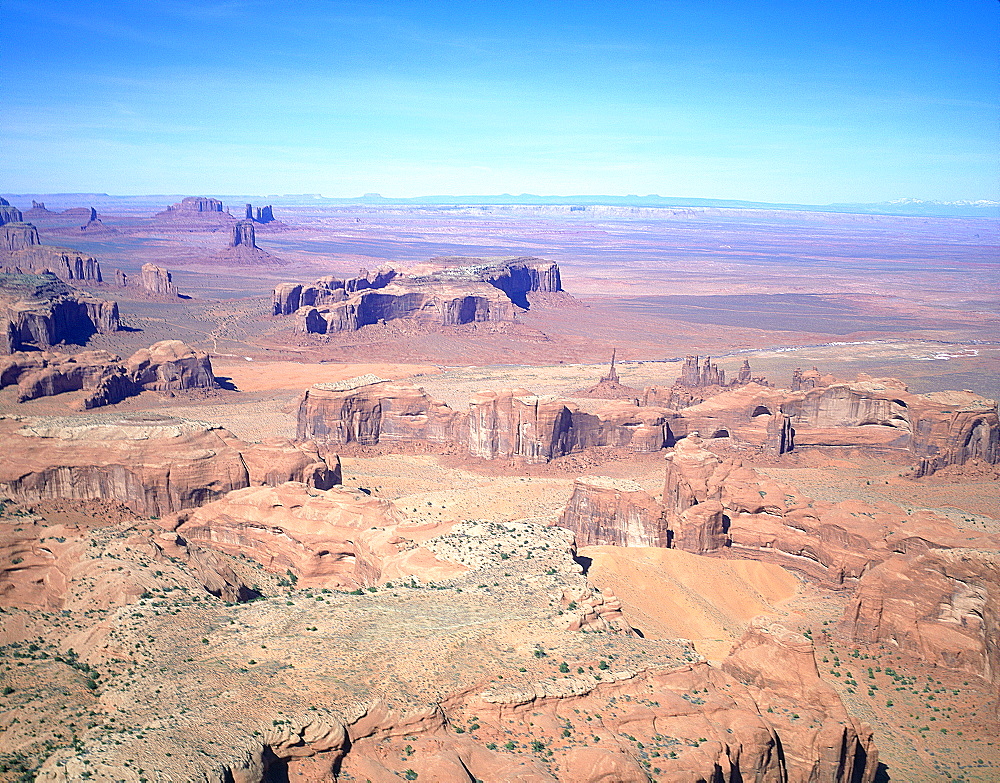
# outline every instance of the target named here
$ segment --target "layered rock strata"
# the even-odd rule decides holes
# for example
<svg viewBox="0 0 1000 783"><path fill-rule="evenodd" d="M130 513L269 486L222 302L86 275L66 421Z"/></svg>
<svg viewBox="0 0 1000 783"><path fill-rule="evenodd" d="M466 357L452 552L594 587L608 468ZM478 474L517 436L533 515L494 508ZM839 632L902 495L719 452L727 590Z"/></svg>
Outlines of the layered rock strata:
<svg viewBox="0 0 1000 783"><path fill-rule="evenodd" d="M514 320L515 306L528 308L527 293L562 291L558 265L535 258L512 258L493 261L482 259L438 259L411 269L404 274L391 269L345 281L327 277L310 286L283 284L274 289L273 315L295 314L296 329L308 333L324 334L355 330L378 323L403 318L427 325L449 326L480 322L496 323Z"/></svg>
<svg viewBox="0 0 1000 783"><path fill-rule="evenodd" d="M178 292L176 285L172 282L172 275L168 270L151 263L142 264L139 283L143 291L153 296L169 298L178 298Z"/></svg>
<svg viewBox="0 0 1000 783"><path fill-rule="evenodd" d="M520 459L529 462L543 462L592 447L615 446L638 452L655 452L672 440L667 411L613 402L595 413L583 412L570 403L551 397L540 397L522 389L479 393L470 400L468 412L459 412L414 387L365 376L333 384L316 384L306 392L299 406L297 438L337 445L351 443L407 448L453 446L485 459Z"/></svg>
<svg viewBox="0 0 1000 783"><path fill-rule="evenodd" d="M0 361L0 389L15 384L19 387L18 402L74 391L84 390L92 392L77 402L80 408L87 409L116 403L147 390L170 393L177 391L218 388L208 354L193 349L179 341L168 340L138 351L124 363L115 355L102 351L85 352L73 355L51 352L15 353Z"/></svg>
<svg viewBox="0 0 1000 783"><path fill-rule="evenodd" d="M54 274L46 273L37 275L0 273L0 353L10 353L30 347L45 349L62 342L85 343L93 333L115 331L119 328L117 303L81 294L59 280Z"/></svg>
<svg viewBox="0 0 1000 783"><path fill-rule="evenodd" d="M663 508L658 502L633 481L594 476L575 479L571 498L556 524L572 531L579 546L609 545L645 547L665 547L669 544L666 527L662 524Z"/></svg>
<svg viewBox="0 0 1000 783"><path fill-rule="evenodd" d="M20 420L0 417L0 492L13 499L30 501L56 498L119 501L143 516L159 516L202 505L232 491L271 480L308 482L325 490L339 481L339 461L322 459L315 447L284 445L285 452L295 458L287 460L279 477L261 470L262 460L249 456L257 447L246 444L227 431L214 425L162 416L137 414L124 416L93 415L64 419ZM270 453L276 447L272 444L262 447Z"/></svg>

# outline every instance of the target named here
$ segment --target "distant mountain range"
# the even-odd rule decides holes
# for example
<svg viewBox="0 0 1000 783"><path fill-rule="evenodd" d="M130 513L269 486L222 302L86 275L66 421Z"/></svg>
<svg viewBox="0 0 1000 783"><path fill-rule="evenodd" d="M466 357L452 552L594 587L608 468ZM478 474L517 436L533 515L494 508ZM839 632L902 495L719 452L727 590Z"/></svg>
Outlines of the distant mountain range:
<svg viewBox="0 0 1000 783"><path fill-rule="evenodd" d="M624 196L600 195L551 196L530 194L470 195L459 196L435 195L405 198L384 197L376 192L349 198L326 197L318 194L253 195L223 195L207 194L220 199L232 210L247 202L288 206L361 204L366 205L490 206L498 205L559 206L675 207L752 209L923 216L1000 218L1000 201L978 200L940 201L905 198L880 203L840 203L820 205L758 202L740 200L628 195ZM31 200L44 201L50 209L63 209L74 206L108 207L116 205L162 209L189 194L173 194L130 196L117 196L100 193L62 193L58 194L2 194L16 206L30 206Z"/></svg>

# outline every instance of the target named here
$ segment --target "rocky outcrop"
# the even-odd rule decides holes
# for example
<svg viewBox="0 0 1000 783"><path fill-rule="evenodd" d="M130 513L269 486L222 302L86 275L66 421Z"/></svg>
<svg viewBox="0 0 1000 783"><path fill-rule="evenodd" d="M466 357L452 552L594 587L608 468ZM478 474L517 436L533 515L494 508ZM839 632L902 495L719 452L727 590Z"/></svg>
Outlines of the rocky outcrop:
<svg viewBox="0 0 1000 783"><path fill-rule="evenodd" d="M393 268L383 268L372 272L362 269L356 278L341 279L333 276L321 278L313 284L309 285L287 283L279 284L274 290L272 300L272 315L291 315L302 307L319 307L344 301L350 293L359 291L385 288L398 274Z"/></svg>
<svg viewBox="0 0 1000 783"><path fill-rule="evenodd" d="M413 535L422 540L444 531L442 524L409 524L390 502L344 488L323 491L293 482L271 487L254 487L236 491L193 511L186 511L164 522L195 546L251 558L275 574L294 574L298 586L349 589L379 584L387 573L391 579L405 575L399 568L400 560L415 560ZM461 574L466 568L438 560L438 578ZM428 551L422 551L425 566L430 567L436 558Z"/></svg>
<svg viewBox="0 0 1000 783"><path fill-rule="evenodd" d="M62 342L84 344L94 333L115 331L119 328L117 303L85 295L71 288L50 273L37 275L0 273L0 353L10 353L30 347L45 349Z"/></svg>
<svg viewBox="0 0 1000 783"><path fill-rule="evenodd" d="M561 456L593 447L606 446L624 447L637 452L654 452L672 441L669 413L660 409L636 407L624 402L610 403L595 413L584 412L571 403L552 397L542 397L522 389L482 392L469 399L468 446L471 455L488 459L503 458L519 458L531 462L546 462Z"/></svg>
<svg viewBox="0 0 1000 783"><path fill-rule="evenodd" d="M10 204L7 200L0 197L0 227L10 223L21 223L24 218L20 210Z"/></svg>
<svg viewBox="0 0 1000 783"><path fill-rule="evenodd" d="M141 390L168 392L182 390L219 388L214 376L209 354L196 350L178 340L166 340L155 343L147 349L141 349L131 356L126 363L128 375Z"/></svg>
<svg viewBox="0 0 1000 783"><path fill-rule="evenodd" d="M997 414L997 403L970 392L941 392L919 395L908 392L905 384L893 379L877 379L861 374L856 382L821 385L795 395L781 405L782 412L790 419L796 446L847 447L885 453L911 453L917 462L917 476L926 475L940 468L978 460L992 464L1000 463L1000 421Z"/></svg>
<svg viewBox="0 0 1000 783"><path fill-rule="evenodd" d="M662 518L663 507L636 483L631 481L595 476L575 479L572 496L556 524L573 532L578 546L609 545L647 547L665 547L669 544Z"/></svg>
<svg viewBox="0 0 1000 783"><path fill-rule="evenodd" d="M419 388L388 382L373 376L362 376L335 383L314 384L305 394L299 407L297 438L335 445L356 443L365 446L381 443L403 448L451 445L462 441L464 418L445 404L431 398Z"/></svg>
<svg viewBox="0 0 1000 783"><path fill-rule="evenodd" d="M255 240L255 235L254 224L252 220L243 220L237 222L233 228L233 234L230 247L238 247L242 246L251 249L258 249Z"/></svg>
<svg viewBox="0 0 1000 783"><path fill-rule="evenodd" d="M140 349L124 364L119 357L104 351L92 351L71 355L53 352L16 353L0 361L0 389L15 384L19 386L18 402L74 391L85 390L92 393L77 401L77 407L88 409L116 403L147 390L172 394L177 391L218 388L208 354L193 349L178 340L160 341L147 349Z"/></svg>
<svg viewBox="0 0 1000 783"><path fill-rule="evenodd" d="M272 206L269 205L255 208L249 203L245 205L245 220L249 220L259 224L266 224L274 222Z"/></svg>
<svg viewBox="0 0 1000 783"><path fill-rule="evenodd" d="M205 423L149 414L120 415L90 415L66 419L41 419L25 422L0 417L0 492L14 499L34 501L52 498L119 501L143 516L159 516L206 504L233 490L247 487L268 477L260 468L261 461L276 448L265 444L265 453L248 459L258 468L254 478L243 455L257 448L243 443L226 430ZM330 487L339 473L314 451L288 445L287 452L297 458L288 461L282 480L309 481Z"/></svg>
<svg viewBox="0 0 1000 783"><path fill-rule="evenodd" d="M253 266L254 265L284 265L286 262L257 246L254 224L253 220L239 220L233 225L231 239L227 247L212 255L212 261L224 264Z"/></svg>
<svg viewBox="0 0 1000 783"><path fill-rule="evenodd" d="M103 282L101 267L97 259L71 249L39 244L37 230L31 224L11 224L0 229L0 238L7 237L0 249L0 270L14 273L37 274L52 272L65 281Z"/></svg>
<svg viewBox="0 0 1000 783"><path fill-rule="evenodd" d="M863 643L884 643L916 655L945 668L963 670L1000 685L1000 550L994 549L930 549L914 555L894 554L863 575L851 604L845 612L842 624L855 641Z"/></svg>
<svg viewBox="0 0 1000 783"><path fill-rule="evenodd" d="M722 503L722 481L729 471L720 470L723 461L702 447L699 439L688 437L678 442L672 451L666 455L666 471L663 495L666 524L669 528L670 546L698 554L715 553L729 544L727 526Z"/></svg>
<svg viewBox="0 0 1000 783"><path fill-rule="evenodd" d="M17 402L22 402L72 391L86 390L90 393L77 402L81 409L90 409L119 402L134 393L134 384L120 364L117 356L104 351L88 351L73 355L49 352L16 353L0 359L0 389L14 384L18 386Z"/></svg>
<svg viewBox="0 0 1000 783"><path fill-rule="evenodd" d="M178 291L176 286L172 281L172 276L170 272L163 268L150 263L142 264L139 282L144 292L154 296L169 298L178 298Z"/></svg>
<svg viewBox="0 0 1000 783"><path fill-rule="evenodd" d="M24 217L28 219L29 221L33 219L44 219L52 217L56 214L45 207L45 203L32 200L32 207L24 213Z"/></svg>
<svg viewBox="0 0 1000 783"><path fill-rule="evenodd" d="M184 197L181 202L168 206L165 212L158 213L158 217L173 213L179 214L183 213L186 214L223 213L223 203L217 199L205 197Z"/></svg>
<svg viewBox="0 0 1000 783"><path fill-rule="evenodd" d="M871 727L852 718L834 689L819 677L812 641L780 625L761 618L754 622L721 665L721 669L748 687L761 713L792 712L798 717L789 721L782 741L785 770L789 781L873 781L878 767L878 756ZM799 723L803 709L812 711L808 727Z"/></svg>

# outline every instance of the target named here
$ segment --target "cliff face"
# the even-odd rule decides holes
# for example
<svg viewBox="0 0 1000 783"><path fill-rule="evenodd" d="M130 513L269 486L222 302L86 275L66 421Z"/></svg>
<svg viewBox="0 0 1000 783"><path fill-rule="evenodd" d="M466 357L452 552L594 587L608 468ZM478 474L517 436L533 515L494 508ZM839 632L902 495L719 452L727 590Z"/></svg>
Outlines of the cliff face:
<svg viewBox="0 0 1000 783"><path fill-rule="evenodd" d="M361 445L392 444L402 447L417 447L427 444L450 445L461 439L463 417L443 403L434 400L420 390L409 386L375 381L364 377L334 384L316 384L307 391L299 407L297 436L298 440L312 440L331 445L355 443Z"/></svg>
<svg viewBox="0 0 1000 783"><path fill-rule="evenodd" d="M209 354L196 350L177 340L168 340L156 343L147 349L140 349L127 360L126 367L129 376L140 390L145 390L165 392L179 390L219 388L214 376Z"/></svg>
<svg viewBox="0 0 1000 783"><path fill-rule="evenodd" d="M861 579L856 594L841 623L857 642L886 642L946 668L963 670L1000 685L1000 551L957 548L928 550L917 554L895 554L869 571Z"/></svg>
<svg viewBox="0 0 1000 783"><path fill-rule="evenodd" d="M149 262L141 266L140 285L144 291L154 296L160 296L170 298L177 298L178 294L177 286L173 283L171 273L165 269Z"/></svg>
<svg viewBox="0 0 1000 783"><path fill-rule="evenodd" d="M149 348L138 351L124 364L119 357L104 351L93 351L70 355L54 352L15 353L6 358L0 358L0 388L15 384L19 387L18 402L84 389L92 393L77 401L80 407L87 409L113 404L146 390L164 392L217 388L209 356L194 350L179 341L160 341Z"/></svg>
<svg viewBox="0 0 1000 783"><path fill-rule="evenodd" d="M103 300L81 294L60 281L53 275L0 274L0 352L9 353L31 346L44 349L62 342L84 343L94 333L118 330L118 308L116 302Z"/></svg>
<svg viewBox="0 0 1000 783"><path fill-rule="evenodd" d="M79 281L102 282L103 278L100 264L97 259L70 249L39 244L37 232L33 226L29 226L30 231L16 229L17 236L4 241L6 249L0 256L0 271L6 269L15 273L34 274L53 273L64 281ZM6 225L0 231L0 235L11 227Z"/></svg>
<svg viewBox="0 0 1000 783"><path fill-rule="evenodd" d="M21 223L24 219L21 211L9 203L6 199L0 198L0 227L10 223Z"/></svg>
<svg viewBox="0 0 1000 783"><path fill-rule="evenodd" d="M127 416L93 416L23 422L0 418L0 483L0 491L17 500L69 499L118 501L144 516L160 516L207 503L233 490L250 486L253 480L242 453L255 450L225 430L202 423L146 414ZM322 483L330 485L329 471L317 470L317 453L288 446L289 453L297 456L288 465L283 481L311 479L318 474L324 476Z"/></svg>
<svg viewBox="0 0 1000 783"><path fill-rule="evenodd" d="M40 244L37 228L33 224L16 221L12 221L0 224L0 250L17 251L36 246Z"/></svg>
<svg viewBox="0 0 1000 783"><path fill-rule="evenodd" d="M609 545L647 547L667 547L669 542L662 520L662 506L635 482L598 477L576 478L571 498L556 524L573 532L578 546Z"/></svg>

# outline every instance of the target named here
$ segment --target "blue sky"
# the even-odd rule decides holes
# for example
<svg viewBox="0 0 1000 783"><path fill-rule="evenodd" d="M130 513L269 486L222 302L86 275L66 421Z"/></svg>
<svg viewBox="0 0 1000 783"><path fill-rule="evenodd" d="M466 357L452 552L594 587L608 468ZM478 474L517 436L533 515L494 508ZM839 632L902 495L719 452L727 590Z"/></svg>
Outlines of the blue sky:
<svg viewBox="0 0 1000 783"><path fill-rule="evenodd" d="M270 0L171 0L119 2L0 0L0 60L4 83L0 124L0 190L8 192L210 193L221 194L321 193L326 196L529 193L550 194L644 194L802 203L865 202L909 197L947 200L1000 198L1000 3L995 0L829 0L823 3L755 0L354 2L308 0L289 6Z"/></svg>

